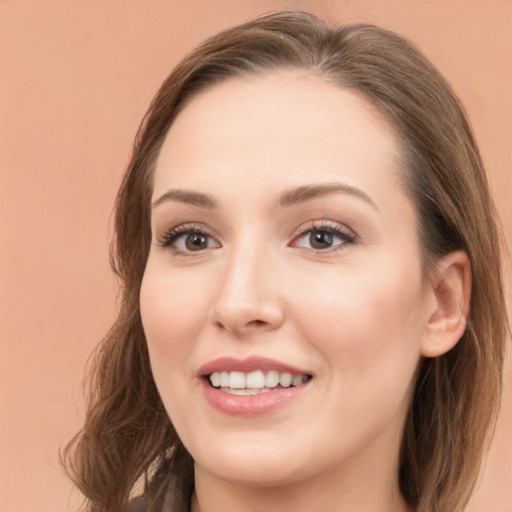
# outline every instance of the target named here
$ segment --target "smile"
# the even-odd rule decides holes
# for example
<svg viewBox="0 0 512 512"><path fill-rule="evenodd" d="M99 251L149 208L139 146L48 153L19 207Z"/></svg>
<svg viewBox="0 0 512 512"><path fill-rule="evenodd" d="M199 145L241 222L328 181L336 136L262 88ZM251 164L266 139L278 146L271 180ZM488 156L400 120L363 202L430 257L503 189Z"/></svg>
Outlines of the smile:
<svg viewBox="0 0 512 512"><path fill-rule="evenodd" d="M219 389L223 392L235 395L254 395L268 392L274 389L279 389L299 386L311 378L307 375L293 375L289 372L280 372L276 370L270 370L265 373L262 369L247 373L240 371L216 371L209 375L209 379L212 386Z"/></svg>
<svg viewBox="0 0 512 512"><path fill-rule="evenodd" d="M242 360L226 357L219 358L204 365L198 372L205 397L210 405L223 414L239 416L249 416L269 413L276 409L280 408L301 395L308 388L313 376L307 372L281 362L258 356L252 356Z"/></svg>

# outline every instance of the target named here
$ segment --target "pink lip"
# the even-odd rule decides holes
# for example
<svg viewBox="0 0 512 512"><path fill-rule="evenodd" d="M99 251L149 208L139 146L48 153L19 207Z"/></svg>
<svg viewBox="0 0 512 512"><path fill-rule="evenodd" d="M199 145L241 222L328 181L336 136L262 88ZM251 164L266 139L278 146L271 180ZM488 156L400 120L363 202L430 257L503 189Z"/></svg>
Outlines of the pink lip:
<svg viewBox="0 0 512 512"><path fill-rule="evenodd" d="M233 395L219 390L211 386L206 379L201 379L201 385L203 393L210 405L218 411L224 414L236 416L252 416L265 414L285 405L303 393L308 386L309 381L304 383L299 386L287 388L276 388L271 391L257 395Z"/></svg>
<svg viewBox="0 0 512 512"><path fill-rule="evenodd" d="M217 371L236 371L249 372L258 370L267 371L275 370L281 372L288 372L294 375L301 375L309 373L302 370L280 362L275 360L259 356L251 356L244 359L237 359L229 357L222 357L209 362L199 368L198 375L205 376Z"/></svg>
<svg viewBox="0 0 512 512"><path fill-rule="evenodd" d="M286 388L275 388L268 392L255 395L232 395L211 386L207 376L214 372L227 371L238 371L249 372L259 370L266 372L273 370L281 372L288 372L294 375L303 375L308 373L292 366L268 358L257 356L252 356L241 360L229 357L222 357L207 363L199 369L198 374L204 396L212 407L223 414L238 416L248 416L261 415L272 411L285 405L299 396L309 387L309 380L298 386Z"/></svg>

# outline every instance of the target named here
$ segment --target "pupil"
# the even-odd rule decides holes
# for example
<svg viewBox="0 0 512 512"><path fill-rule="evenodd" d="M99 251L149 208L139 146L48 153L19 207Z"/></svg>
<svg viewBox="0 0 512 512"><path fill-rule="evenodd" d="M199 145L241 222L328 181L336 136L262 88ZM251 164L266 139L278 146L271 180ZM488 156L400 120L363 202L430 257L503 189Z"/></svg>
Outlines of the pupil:
<svg viewBox="0 0 512 512"><path fill-rule="evenodd" d="M207 243L206 236L199 233L193 233L187 237L185 246L186 245L187 249L194 251L195 250L199 250L205 248Z"/></svg>
<svg viewBox="0 0 512 512"><path fill-rule="evenodd" d="M310 241L313 248L320 249L326 248L332 246L332 234L328 232L324 231L316 231L311 234Z"/></svg>

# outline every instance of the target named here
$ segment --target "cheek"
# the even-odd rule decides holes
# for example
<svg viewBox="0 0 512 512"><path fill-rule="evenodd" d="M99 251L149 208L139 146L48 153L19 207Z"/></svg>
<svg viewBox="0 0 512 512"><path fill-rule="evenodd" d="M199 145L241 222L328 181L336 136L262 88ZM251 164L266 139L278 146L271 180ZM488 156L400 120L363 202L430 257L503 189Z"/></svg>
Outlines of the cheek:
<svg viewBox="0 0 512 512"><path fill-rule="evenodd" d="M195 389L194 353L201 323L197 320L207 315L206 303L199 292L202 288L193 286L185 279L179 279L179 272L172 275L160 268L153 268L150 260L142 282L140 297L141 318L146 338L153 377L166 410L175 428L180 431L185 431L190 421L190 404L188 400L191 390Z"/></svg>
<svg viewBox="0 0 512 512"><path fill-rule="evenodd" d="M163 271L149 261L142 283L140 295L140 303L142 320L148 343L162 350L181 347L200 327L202 319L207 317L209 300L207 296L208 287L200 280L192 279L185 273Z"/></svg>
<svg viewBox="0 0 512 512"><path fill-rule="evenodd" d="M185 277L180 278L180 273L169 273L153 267L150 260L142 282L140 296L141 318L147 342L151 365L155 381L166 404L170 398L167 389L176 389L189 382L194 375L193 358L195 343L199 335L201 327L208 314L208 301L204 294L207 287L198 286Z"/></svg>
<svg viewBox="0 0 512 512"><path fill-rule="evenodd" d="M423 315L421 273L412 268L408 271L406 266L390 266L386 269L383 263L376 272L359 273L354 269L344 270L323 281L329 283L328 287L318 285L318 281L311 281L302 296L307 296L308 300L296 305L300 310L295 316L301 319L302 329L308 339L324 357L330 374L344 386L363 387L365 383L377 390L401 385L408 386L419 359Z"/></svg>

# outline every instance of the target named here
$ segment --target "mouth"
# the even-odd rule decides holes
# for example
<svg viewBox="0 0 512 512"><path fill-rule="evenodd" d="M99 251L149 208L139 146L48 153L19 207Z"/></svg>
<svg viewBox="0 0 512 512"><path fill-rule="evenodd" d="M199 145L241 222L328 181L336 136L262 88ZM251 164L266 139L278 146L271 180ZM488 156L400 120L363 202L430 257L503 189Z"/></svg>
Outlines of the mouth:
<svg viewBox="0 0 512 512"><path fill-rule="evenodd" d="M215 388L225 393L242 396L257 395L270 392L274 390L297 387L311 380L312 376L308 374L296 373L295 374L287 371L269 370L258 369L250 372L236 371L215 371L205 376L205 378L211 387Z"/></svg>
<svg viewBox="0 0 512 512"><path fill-rule="evenodd" d="M255 407L267 403L284 401L288 397L292 397L305 388L307 383L313 379L313 375L307 371L276 360L254 355L244 359L238 359L230 357L221 357L207 363L200 368L198 374L204 385L204 390L210 390L207 394L216 404L223 403L228 408L227 404L250 404Z"/></svg>

